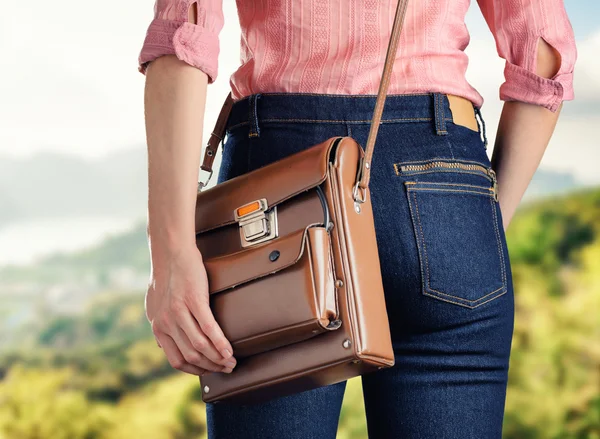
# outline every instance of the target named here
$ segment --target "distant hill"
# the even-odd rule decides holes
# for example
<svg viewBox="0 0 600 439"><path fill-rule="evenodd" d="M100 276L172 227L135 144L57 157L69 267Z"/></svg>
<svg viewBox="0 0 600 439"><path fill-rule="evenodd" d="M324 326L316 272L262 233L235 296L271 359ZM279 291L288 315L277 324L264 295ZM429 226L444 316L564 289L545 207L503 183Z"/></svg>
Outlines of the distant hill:
<svg viewBox="0 0 600 439"><path fill-rule="evenodd" d="M529 201L547 196L564 194L578 188L582 188L584 185L576 179L576 178L572 173L564 172L551 171L539 168L535 173L523 197L523 201Z"/></svg>
<svg viewBox="0 0 600 439"><path fill-rule="evenodd" d="M39 287L67 283L75 283L81 287L100 286L111 286L111 274L125 267L136 273L149 273L150 261L145 221L138 221L126 232L112 235L96 246L69 253L57 253L44 257L38 262L24 266L10 266L0 267L0 297L3 293L2 286L25 282L34 283Z"/></svg>
<svg viewBox="0 0 600 439"><path fill-rule="evenodd" d="M112 153L101 159L87 159L74 155L59 153L41 152L26 158L19 158L0 154L0 226L21 219L99 215L139 218L145 217L147 198L147 153L145 147L138 147ZM561 194L582 186L572 174L538 169L524 197L527 201L544 196Z"/></svg>
<svg viewBox="0 0 600 439"><path fill-rule="evenodd" d="M0 154L0 224L27 218L84 216L93 215L112 215L124 217L140 218L146 216L147 190L147 154L145 148L141 147L112 153L101 159L91 160L72 155L43 152L23 159Z"/></svg>

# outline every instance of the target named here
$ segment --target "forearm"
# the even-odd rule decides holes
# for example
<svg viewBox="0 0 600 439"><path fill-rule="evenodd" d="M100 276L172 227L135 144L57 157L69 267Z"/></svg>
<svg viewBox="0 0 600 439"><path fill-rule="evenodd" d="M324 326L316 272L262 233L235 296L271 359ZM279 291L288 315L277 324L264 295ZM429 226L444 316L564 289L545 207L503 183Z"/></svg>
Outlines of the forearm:
<svg viewBox="0 0 600 439"><path fill-rule="evenodd" d="M543 107L519 102L506 102L503 107L491 163L497 175L499 191L499 199L505 230L509 223L542 158L554 130L561 108L554 113Z"/></svg>
<svg viewBox="0 0 600 439"><path fill-rule="evenodd" d="M562 105L554 113L544 107L515 101L505 102L502 111L493 153L491 163L497 175L499 191L499 200L503 217L504 227L506 229L535 172L539 165L555 128ZM538 48L537 65L537 75L547 78L554 77L560 66L560 56L554 48L540 39Z"/></svg>
<svg viewBox="0 0 600 439"><path fill-rule="evenodd" d="M179 60L175 56L167 55L154 60L148 67L144 99L148 156L148 230L151 246L153 262L163 254L167 255L195 245L195 229L194 225L199 163L201 151L203 125L208 77L205 73Z"/></svg>

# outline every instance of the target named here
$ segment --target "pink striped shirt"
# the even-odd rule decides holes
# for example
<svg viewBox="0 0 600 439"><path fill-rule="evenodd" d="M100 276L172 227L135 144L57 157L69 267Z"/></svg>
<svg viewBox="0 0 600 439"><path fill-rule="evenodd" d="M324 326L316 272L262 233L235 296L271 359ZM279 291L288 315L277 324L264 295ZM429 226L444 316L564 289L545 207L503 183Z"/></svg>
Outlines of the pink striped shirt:
<svg viewBox="0 0 600 439"><path fill-rule="evenodd" d="M241 65L229 76L233 100L258 92L322 93L331 94L377 94L397 0L236 0L241 31L240 49ZM555 112L563 100L573 100L573 70L577 55L573 30L561 0L476 0L495 39L498 55L506 61L504 72L505 82L500 85L499 94L501 100L513 100L541 105ZM431 92L450 93L466 97L480 108L484 98L466 81L465 74L469 60L464 52L470 38L464 19L471 0L410 0L388 94ZM145 74L147 63L162 55L171 54L206 73L210 84L215 81L218 71L219 35L224 24L222 0L156 0L153 19L150 24L138 59L139 71ZM561 56L560 70L550 80L536 75L537 49L540 37L556 49ZM197 3L197 24L188 21L188 12L193 4Z"/></svg>

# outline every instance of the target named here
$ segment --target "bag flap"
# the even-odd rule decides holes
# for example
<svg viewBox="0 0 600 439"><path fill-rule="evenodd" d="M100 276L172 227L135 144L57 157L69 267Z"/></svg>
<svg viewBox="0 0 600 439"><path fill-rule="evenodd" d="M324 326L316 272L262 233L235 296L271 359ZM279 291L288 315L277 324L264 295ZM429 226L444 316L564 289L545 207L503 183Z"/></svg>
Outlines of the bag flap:
<svg viewBox="0 0 600 439"><path fill-rule="evenodd" d="M235 222L234 213L235 209L262 198L266 199L269 207L275 205L304 191L320 184L326 179L329 154L333 145L341 137L334 137L319 144L247 173L233 178L197 194L195 217L195 232L200 233Z"/></svg>
<svg viewBox="0 0 600 439"><path fill-rule="evenodd" d="M209 293L214 294L261 277L274 273L290 266L299 261L303 254L306 246L308 231L312 225L282 237L235 253L204 260L204 264L207 274L209 285ZM271 261L270 254L275 251L279 252L277 259Z"/></svg>

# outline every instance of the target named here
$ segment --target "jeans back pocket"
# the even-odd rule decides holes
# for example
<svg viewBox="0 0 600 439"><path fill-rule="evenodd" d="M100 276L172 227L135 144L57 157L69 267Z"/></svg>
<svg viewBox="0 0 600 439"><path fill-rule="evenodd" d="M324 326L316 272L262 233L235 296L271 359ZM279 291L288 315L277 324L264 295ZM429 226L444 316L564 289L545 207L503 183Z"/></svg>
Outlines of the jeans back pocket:
<svg viewBox="0 0 600 439"><path fill-rule="evenodd" d="M397 167L398 173L418 178L408 178L404 183L417 245L422 279L422 293L433 298L470 308L475 308L500 296L507 292L506 270L500 229L501 225L497 203L497 186L492 169L481 165L463 164L455 160L441 161L407 165L401 168Z"/></svg>

